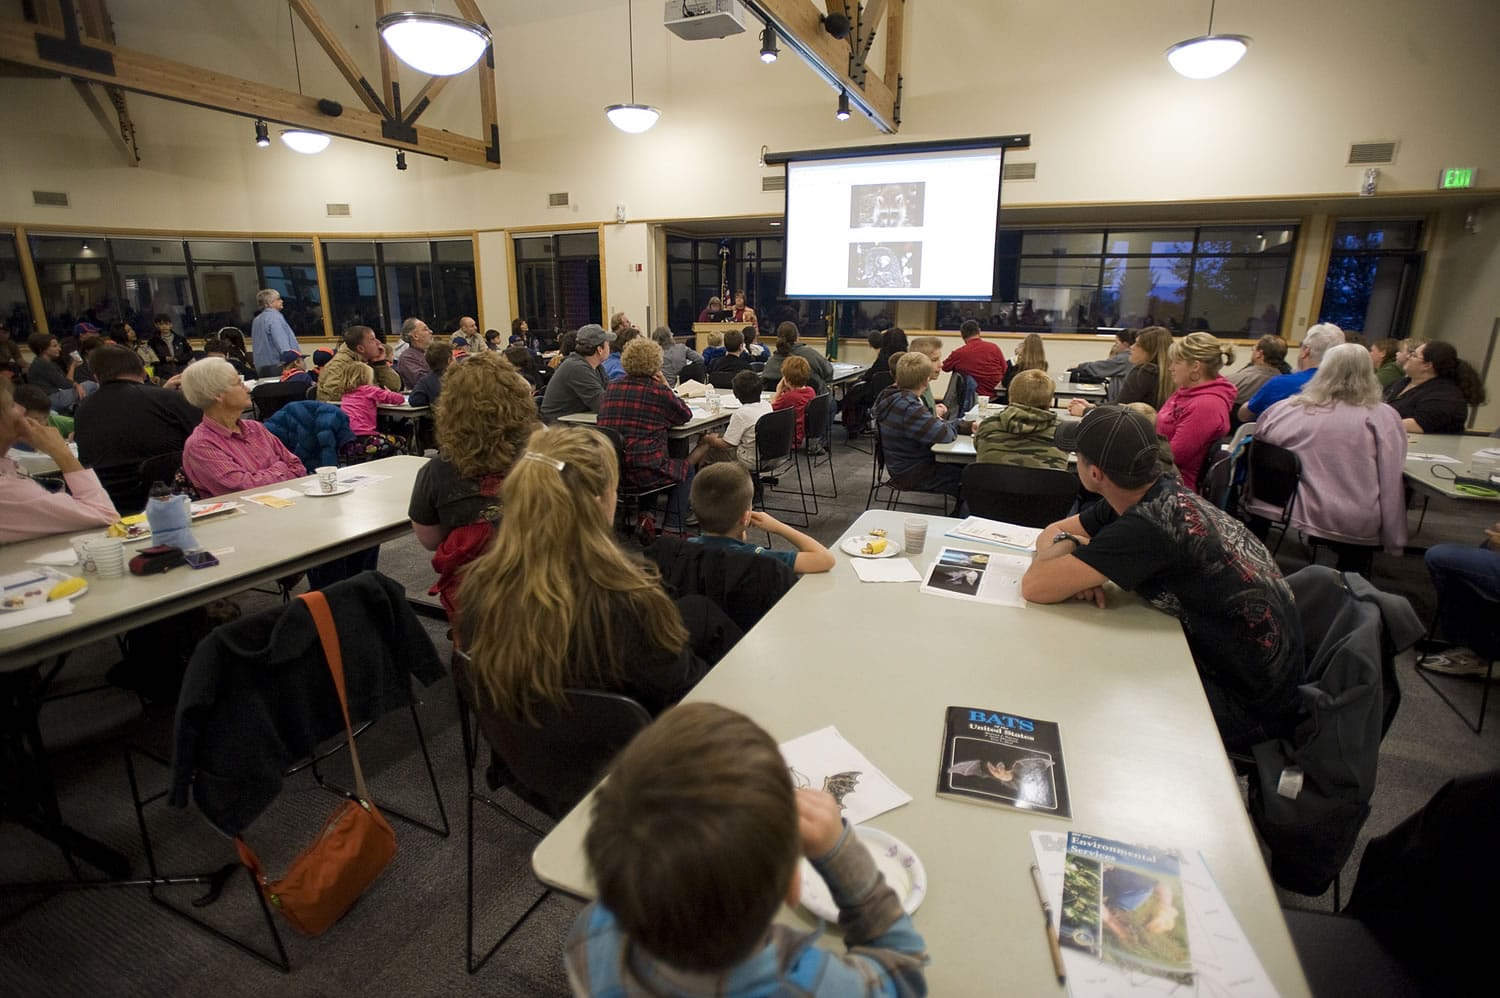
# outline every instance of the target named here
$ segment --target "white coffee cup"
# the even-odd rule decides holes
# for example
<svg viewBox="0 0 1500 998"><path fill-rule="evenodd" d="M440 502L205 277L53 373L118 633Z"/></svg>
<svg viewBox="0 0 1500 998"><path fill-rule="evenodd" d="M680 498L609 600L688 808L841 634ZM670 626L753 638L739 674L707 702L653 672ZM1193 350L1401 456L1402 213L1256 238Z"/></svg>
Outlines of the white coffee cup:
<svg viewBox="0 0 1500 998"><path fill-rule="evenodd" d="M324 493L333 493L337 488L338 467L334 466L322 466L315 469L318 482L319 490Z"/></svg>
<svg viewBox="0 0 1500 998"><path fill-rule="evenodd" d="M110 578L123 576L125 563L123 542L117 538L91 538L86 543L87 560L92 563L100 578Z"/></svg>
<svg viewBox="0 0 1500 998"><path fill-rule="evenodd" d="M976 408L983 409L991 404L991 398L988 396L978 395L976 398Z"/></svg>

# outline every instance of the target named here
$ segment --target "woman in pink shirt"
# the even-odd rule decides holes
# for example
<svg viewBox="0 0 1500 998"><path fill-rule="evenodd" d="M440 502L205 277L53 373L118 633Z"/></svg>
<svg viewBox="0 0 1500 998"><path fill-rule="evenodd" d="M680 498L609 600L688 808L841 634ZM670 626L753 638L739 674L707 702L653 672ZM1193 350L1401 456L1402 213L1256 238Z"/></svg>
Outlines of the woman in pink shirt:
<svg viewBox="0 0 1500 998"><path fill-rule="evenodd" d="M1189 489L1196 490L1199 475L1210 448L1218 438L1228 433L1231 407L1238 391L1233 383L1219 374L1220 366L1234 361L1234 351L1209 333L1196 332L1171 343L1169 350L1169 370L1175 389L1158 412L1156 430L1169 442L1175 463L1184 483Z"/></svg>
<svg viewBox="0 0 1500 998"><path fill-rule="evenodd" d="M408 399L400 393L375 385L373 368L366 364L356 364L354 369L358 384L344 393L339 403L350 421L350 428L355 436L354 440L340 448L341 463L355 463L397 455L402 452L401 442L393 436L377 432L377 405L405 405Z"/></svg>
<svg viewBox="0 0 1500 998"><path fill-rule="evenodd" d="M63 532L111 524L118 519L118 514L93 471L84 469L56 428L28 419L23 407L14 401L10 379L0 378L0 544ZM3 455L19 441L52 458L63 475L68 491L53 493L23 474L15 463Z"/></svg>
<svg viewBox="0 0 1500 998"><path fill-rule="evenodd" d="M202 496L215 496L301 477L307 473L300 460L259 422L240 418L250 404L250 394L233 365L223 358L205 358L190 365L181 375L181 388L186 401L203 410L204 417L185 442L182 461L184 474Z"/></svg>

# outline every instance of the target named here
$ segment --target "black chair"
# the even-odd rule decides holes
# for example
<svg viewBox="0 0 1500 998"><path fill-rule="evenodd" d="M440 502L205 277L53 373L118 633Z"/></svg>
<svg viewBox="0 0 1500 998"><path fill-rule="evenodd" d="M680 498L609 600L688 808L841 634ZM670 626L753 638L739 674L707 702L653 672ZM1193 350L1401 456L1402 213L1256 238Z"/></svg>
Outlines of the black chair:
<svg viewBox="0 0 1500 998"><path fill-rule="evenodd" d="M795 472L802 520L798 526L807 526L810 521L806 495L801 476L801 462L793 455L796 420L796 412L792 407L769 413L759 418L756 424L756 441L757 461L755 473L751 476L755 483L755 501L765 512L795 514L799 509L788 507L772 507L766 503L765 486L777 486L788 473Z"/></svg>
<svg viewBox="0 0 1500 998"><path fill-rule="evenodd" d="M595 429L608 437L614 446L620 483L617 487L616 530L628 535L633 531L642 544L650 543L655 537L657 530L654 517L645 511L644 505L649 499L653 511L656 497L669 491L676 486L671 484L644 489L632 489L624 483L625 456L623 436L613 428L594 425Z"/></svg>
<svg viewBox="0 0 1500 998"><path fill-rule="evenodd" d="M708 377L705 366L701 361L691 361L683 365L679 372L679 381L684 382L691 380L706 384Z"/></svg>
<svg viewBox="0 0 1500 998"><path fill-rule="evenodd" d="M660 568L663 584L673 598L696 595L707 598L722 610L744 632L748 632L797 581L796 571L780 560L755 553L696 543L670 537L661 537L643 552Z"/></svg>
<svg viewBox="0 0 1500 998"><path fill-rule="evenodd" d="M308 385L300 382L278 382L257 385L251 392L251 400L256 420L263 422L288 403L309 398ZM316 390L315 382L311 387Z"/></svg>
<svg viewBox="0 0 1500 998"><path fill-rule="evenodd" d="M951 492L934 491L914 487L909 483L905 483L887 471L882 431L877 420L875 427L875 441L873 457L871 485L867 499L867 507L873 508L877 495L881 489L889 490L890 495L885 504L885 509L892 510L899 504L924 509L933 508L927 505L906 501L901 498L903 493L909 491L942 497L942 516L950 515L950 499L953 511L957 511L961 501L960 489L956 488Z"/></svg>
<svg viewBox="0 0 1500 998"><path fill-rule="evenodd" d="M739 372L735 371L720 371L708 374L708 383L717 389L732 389L733 380Z"/></svg>
<svg viewBox="0 0 1500 998"><path fill-rule="evenodd" d="M1280 518L1272 524L1282 529L1272 550L1273 555L1278 551L1287 531L1296 500L1301 471L1299 458L1292 451L1254 438L1250 445L1245 491L1249 498L1281 509Z"/></svg>
<svg viewBox="0 0 1500 998"><path fill-rule="evenodd" d="M1067 470L974 463L965 468L962 481L963 496L971 514L1031 527L1044 527L1067 516L1076 499L1079 487L1077 477Z"/></svg>
<svg viewBox="0 0 1500 998"><path fill-rule="evenodd" d="M837 499L838 493L836 476L831 449L831 438L833 401L831 393L826 391L814 397L804 411L804 441L799 455L806 461L810 490L807 497L811 498L813 515L819 515L818 498ZM832 492L826 494L818 492L815 471L819 465L826 465L829 471Z"/></svg>
<svg viewBox="0 0 1500 998"><path fill-rule="evenodd" d="M552 892L546 888L479 959L475 958L474 892L475 803L485 805L541 838L547 833L475 786L473 761L477 747L475 724L492 751L487 780L491 791L510 790L515 797L554 819L561 818L596 785L613 757L640 731L651 723L650 715L639 703L623 695L593 690L565 689L565 704L534 707L532 721L512 719L492 708L470 680L471 664L467 654L456 649L453 664L455 689L458 694L468 782L466 864L466 969L476 974Z"/></svg>
<svg viewBox="0 0 1500 998"><path fill-rule="evenodd" d="M1417 659L1417 673L1454 713L1477 735L1481 733L1486 712L1491 680L1494 674L1496 658L1500 653L1500 601L1468 580L1460 576L1454 576L1454 584L1466 586L1470 591L1471 597L1490 607L1481 618L1488 626L1488 639L1483 646L1470 649L1487 660L1487 670L1483 678L1479 710L1475 721L1469 721L1447 693L1434 682L1433 673L1422 666L1430 652L1446 645L1433 641L1424 646L1424 653Z"/></svg>

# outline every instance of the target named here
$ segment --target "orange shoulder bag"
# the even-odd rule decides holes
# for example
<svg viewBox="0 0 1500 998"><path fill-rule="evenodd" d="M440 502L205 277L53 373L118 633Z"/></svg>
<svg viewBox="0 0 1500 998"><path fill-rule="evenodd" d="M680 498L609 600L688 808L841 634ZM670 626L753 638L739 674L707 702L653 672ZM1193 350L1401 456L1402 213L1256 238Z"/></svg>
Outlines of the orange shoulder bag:
<svg viewBox="0 0 1500 998"><path fill-rule="evenodd" d="M358 799L346 800L326 821L316 840L298 855L282 878L272 883L266 876L254 851L238 836L235 840L241 862L249 869L267 900L300 932L311 937L319 936L340 919L391 861L396 851L395 835L389 824L372 804L362 771L349 713L340 644L327 601L322 592L313 591L300 596L315 622L342 709Z"/></svg>

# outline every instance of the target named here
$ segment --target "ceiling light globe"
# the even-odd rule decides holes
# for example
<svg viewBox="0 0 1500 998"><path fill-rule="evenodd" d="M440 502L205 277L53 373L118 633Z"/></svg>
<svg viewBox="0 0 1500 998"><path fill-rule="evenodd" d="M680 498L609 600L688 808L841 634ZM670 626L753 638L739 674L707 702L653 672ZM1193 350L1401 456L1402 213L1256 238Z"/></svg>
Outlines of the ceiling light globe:
<svg viewBox="0 0 1500 998"><path fill-rule="evenodd" d="M303 129L281 130L280 135L282 142L294 151L307 155L320 153L327 148L331 141L331 137L324 133Z"/></svg>
<svg viewBox="0 0 1500 998"><path fill-rule="evenodd" d="M1222 74L1237 64L1247 51L1250 38L1242 35L1206 35L1180 42L1167 49L1166 56L1173 69L1181 75L1191 79L1209 79Z"/></svg>
<svg viewBox="0 0 1500 998"><path fill-rule="evenodd" d="M450 76L464 72L473 66L485 52L491 41L491 33L487 27L453 15L408 11L389 14L377 19L378 30L393 52L404 62L420 72L433 76Z"/></svg>
<svg viewBox="0 0 1500 998"><path fill-rule="evenodd" d="M660 115L659 110L651 106L635 104L617 104L605 107L605 112L612 124L624 132L638 134L649 130L657 121Z"/></svg>

